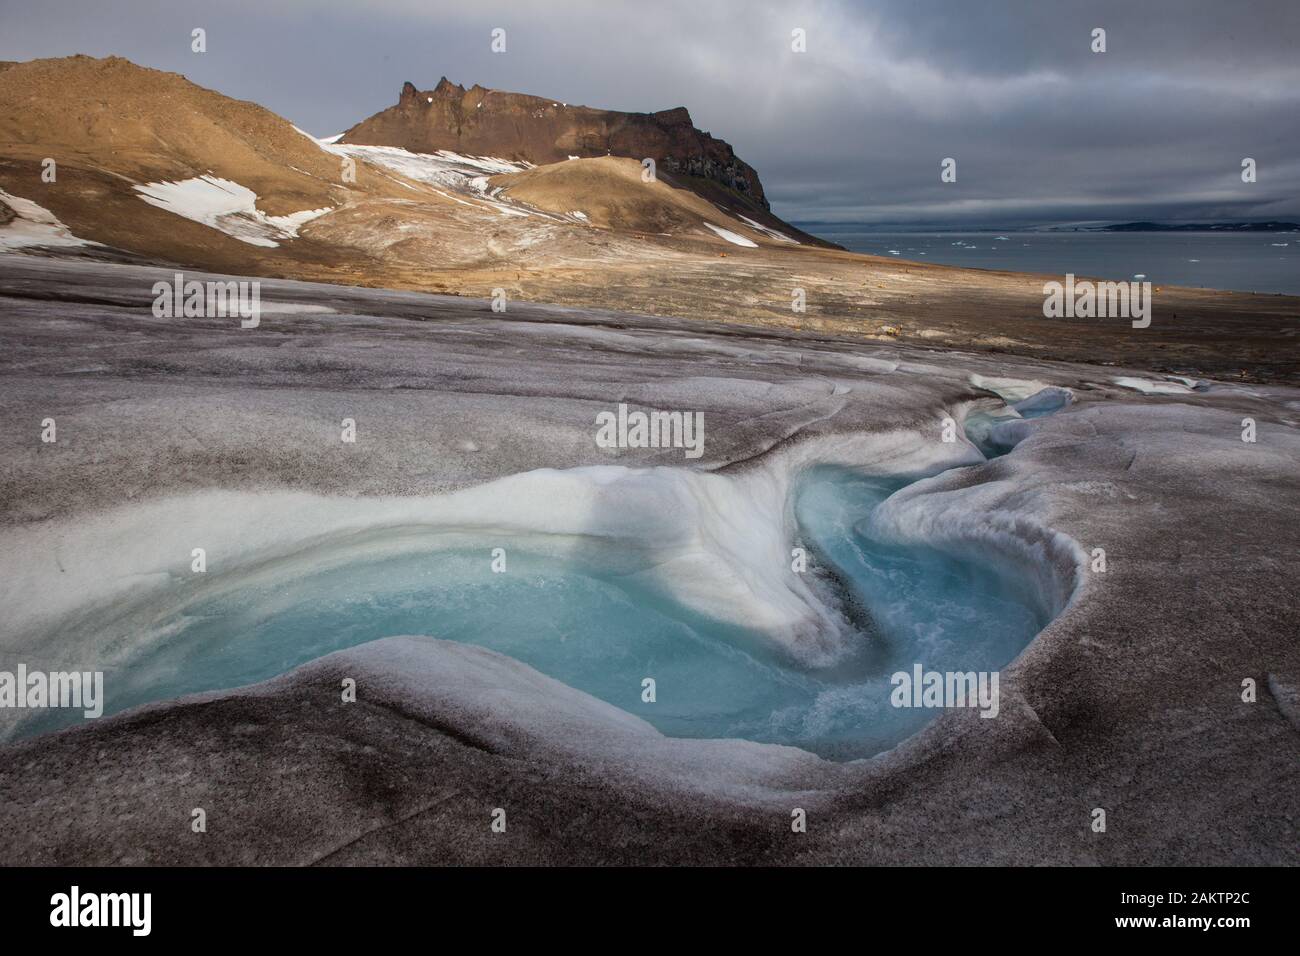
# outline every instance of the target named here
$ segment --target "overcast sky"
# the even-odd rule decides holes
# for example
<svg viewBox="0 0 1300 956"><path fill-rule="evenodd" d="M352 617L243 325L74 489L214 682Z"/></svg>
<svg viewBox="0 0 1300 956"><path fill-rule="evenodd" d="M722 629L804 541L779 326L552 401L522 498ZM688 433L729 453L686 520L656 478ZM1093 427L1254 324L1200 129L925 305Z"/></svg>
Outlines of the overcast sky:
<svg viewBox="0 0 1300 956"><path fill-rule="evenodd" d="M40 0L0 0L0 59L114 53L151 67L173 70L230 96L257 101L319 136L334 133L395 102L404 80L428 89L444 74L456 82L537 94L576 104L641 112L686 105L698 126L729 142L758 171L776 213L789 220L987 226L1091 220L1300 218L1300 0L875 0L787 3L758 0L533 0L255 0ZM190 52L190 30L207 30L207 53ZM939 181L944 157L957 159L957 183ZM1244 157L1257 160L1258 182L1240 181ZM506 29L506 53L490 52L490 32ZM1092 29L1105 28L1107 52L1091 53ZM792 29L806 30L807 53L791 52Z"/></svg>

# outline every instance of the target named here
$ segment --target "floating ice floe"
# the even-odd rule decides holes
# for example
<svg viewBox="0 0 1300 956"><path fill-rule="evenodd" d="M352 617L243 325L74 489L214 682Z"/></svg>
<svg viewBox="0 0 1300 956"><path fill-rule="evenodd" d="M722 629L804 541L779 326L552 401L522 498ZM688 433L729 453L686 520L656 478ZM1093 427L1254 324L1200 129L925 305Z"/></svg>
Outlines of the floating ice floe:
<svg viewBox="0 0 1300 956"><path fill-rule="evenodd" d="M757 244L751 240L733 232L706 221L702 224L711 230L726 241L736 245L751 248L757 248Z"/></svg>
<svg viewBox="0 0 1300 956"><path fill-rule="evenodd" d="M79 247L100 245L93 242L75 237L67 226L60 221L52 212L29 200L17 197L0 190L0 200L12 210L16 217L8 223L0 226L0 250L35 246Z"/></svg>
<svg viewBox="0 0 1300 956"><path fill-rule="evenodd" d="M302 225L331 211L333 207L305 210L282 216L269 216L256 208L257 195L251 190L233 181L205 175L182 181L152 183L134 186L141 199L154 206L215 229L243 242L260 247L277 247L280 240L296 238Z"/></svg>

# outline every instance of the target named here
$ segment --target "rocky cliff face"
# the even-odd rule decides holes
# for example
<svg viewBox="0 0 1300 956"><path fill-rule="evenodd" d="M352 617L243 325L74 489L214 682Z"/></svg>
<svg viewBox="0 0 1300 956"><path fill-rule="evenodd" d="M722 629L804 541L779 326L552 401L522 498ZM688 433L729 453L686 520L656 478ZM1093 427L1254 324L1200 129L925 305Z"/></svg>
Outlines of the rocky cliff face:
<svg viewBox="0 0 1300 956"><path fill-rule="evenodd" d="M696 128L684 106L654 113L630 113L574 106L535 96L492 90L475 85L468 89L443 78L433 90L420 91L407 81L396 104L351 128L342 136L345 143L403 147L411 151L428 153L443 149L474 155L488 155L542 165L575 156L586 158L609 155L639 159L653 158L661 169L710 181L731 190L760 210L769 207L756 171L737 157L730 145Z"/></svg>

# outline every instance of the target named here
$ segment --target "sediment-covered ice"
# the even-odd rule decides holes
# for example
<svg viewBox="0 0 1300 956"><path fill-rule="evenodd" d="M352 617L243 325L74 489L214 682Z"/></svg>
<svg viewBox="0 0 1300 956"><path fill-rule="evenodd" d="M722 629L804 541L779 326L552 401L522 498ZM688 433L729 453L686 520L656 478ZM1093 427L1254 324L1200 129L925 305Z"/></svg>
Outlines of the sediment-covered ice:
<svg viewBox="0 0 1300 956"><path fill-rule="evenodd" d="M1073 393L1068 389L1055 386L1049 386L1043 388L1026 398L1015 402L1012 406L1019 415L1030 418L1052 413L1061 410L1073 400Z"/></svg>
<svg viewBox="0 0 1300 956"><path fill-rule="evenodd" d="M1154 380L1131 376L1121 376L1113 378L1114 384L1150 395L1182 395L1194 392L1193 386L1181 381Z"/></svg>
<svg viewBox="0 0 1300 956"><path fill-rule="evenodd" d="M591 414L625 398L652 407L704 408L710 441L695 470L727 482L647 481L627 498L746 519L757 508L767 528L734 533L722 519L691 530L638 504L627 517L603 516L567 554L594 553L668 590L690 569L708 576L708 591L767 589L764 552L793 524L768 512L793 477L822 461L919 480L885 502L866 532L965 552L965 562L1010 562L1042 609L1065 609L1002 670L998 719L950 712L874 759L830 766L801 750L742 741L669 739L503 655L429 641L363 644L258 685L93 721L1 749L3 862L457 862L496 852L502 862L701 862L1293 864L1297 789L1295 572L1296 390L1283 386L1216 386L1193 401L1118 400L1097 366L921 350L827 337L521 304L497 318L477 301L263 281L266 298L333 308L255 341L196 323L153 322L146 293L171 270L61 264L9 255L0 279L17 320L6 324L0 388L16 422L59 418L59 444L40 445L32 427L0 435L7 475L0 535L0 645L11 662L73 637L87 641L66 663L84 668L120 652L142 622L168 626L202 586L238 600L246 583L286 581L399 546L411 554L466 529L440 526L449 489L505 488L531 498L543 464L563 473L613 460L632 471L682 470L680 456L604 452L591 446ZM1035 422L990 394L971 405L1030 435L1013 453L988 462L969 441L940 442L941 420L967 420L973 374L1022 384L1004 391L1014 405L1048 385L1075 389L1077 402ZM558 500L556 517L503 495L466 509L477 530L528 527L519 538L560 553L584 508ZM217 804L241 808L202 841L177 844L175 808L190 806L197 785ZM1124 838L1099 843L1086 829L1087 808L1131 792L1137 779L1143 799L1122 801ZM834 602L785 587L757 613L801 620ZM734 565L651 568L655 546L680 541ZM511 829L524 840L487 838L483 811L512 795ZM550 490L600 498L596 473L556 479ZM342 448L336 427L344 414L361 422L363 446ZM361 705L339 706L339 677L360 676ZM808 838L788 835L791 807L810 808ZM1080 549L1109 556L1107 572L1080 570ZM207 582L190 571L191 549L209 547ZM760 791L762 800L743 803L726 779ZM1244 415L1259 421L1258 442L1240 440ZM1244 678L1257 682L1258 703L1242 704ZM338 774L340 747L362 772ZM144 334L102 339L109 325ZM74 296L40 301L53 288Z"/></svg>
<svg viewBox="0 0 1300 956"><path fill-rule="evenodd" d="M1009 405L1023 401L1041 392L1048 387L1048 383L1043 381L984 375L974 372L970 377L970 383L977 388L992 392L1000 397Z"/></svg>
<svg viewBox="0 0 1300 956"><path fill-rule="evenodd" d="M680 789L729 793L734 798L768 805L788 798L778 790L782 780L799 771L818 779L834 779L839 768L797 748L756 744L739 740L683 740L666 737L643 719L569 687L510 658L479 647L422 637L397 636L340 652L307 668L319 672L344 667L371 692L397 704L417 719L441 722L452 712L466 725L474 727L473 738L496 750L524 757L540 748L557 747L571 757L596 762L645 785L661 785L666 777L681 781ZM809 793L803 800L821 803L821 798Z"/></svg>

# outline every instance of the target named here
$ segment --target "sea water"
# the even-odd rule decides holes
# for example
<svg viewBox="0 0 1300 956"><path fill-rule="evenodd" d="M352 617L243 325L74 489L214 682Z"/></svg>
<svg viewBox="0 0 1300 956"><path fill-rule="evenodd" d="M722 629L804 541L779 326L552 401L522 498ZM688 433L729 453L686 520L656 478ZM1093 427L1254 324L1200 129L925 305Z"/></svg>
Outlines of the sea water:
<svg viewBox="0 0 1300 956"><path fill-rule="evenodd" d="M1175 285L1236 291L1300 295L1300 233L1216 232L1157 232L1123 233L1065 231L904 233L876 232L854 224L805 224L801 228L857 252L921 262L1062 276L1067 273L1110 280L1129 280L1140 274L1155 285Z"/></svg>

